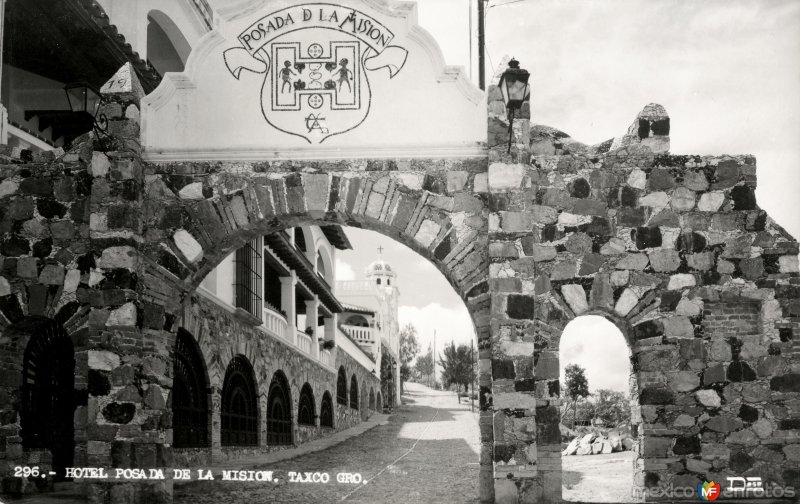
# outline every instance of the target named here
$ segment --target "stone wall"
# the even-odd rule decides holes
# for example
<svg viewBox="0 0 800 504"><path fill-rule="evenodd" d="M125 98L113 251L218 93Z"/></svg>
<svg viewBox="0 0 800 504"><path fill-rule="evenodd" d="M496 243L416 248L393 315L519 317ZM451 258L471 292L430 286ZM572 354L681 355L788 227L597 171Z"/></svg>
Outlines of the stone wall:
<svg viewBox="0 0 800 504"><path fill-rule="evenodd" d="M759 475L769 484L800 486L800 429L800 365L795 358L800 345L795 338L798 321L798 243L756 206L755 159L749 156L678 156L668 154L669 118L661 106L648 105L623 137L589 147L552 128L531 126L524 117L516 126L513 151L506 153L507 125L502 115L490 116L490 162L487 181L491 192L489 221L492 299L495 492L498 502L561 500L559 414L559 340L566 323L583 314L601 314L619 326L631 346L642 418L632 415L642 443L634 484L692 486L705 480L724 481L726 476ZM496 87L489 92L490 100L500 100Z"/></svg>
<svg viewBox="0 0 800 504"><path fill-rule="evenodd" d="M749 156L677 156L668 154L670 120L661 106L647 105L624 135L595 146L582 145L556 129L529 124L527 104L517 116L511 152L507 152L508 125L497 88L489 89L488 158L338 160L332 161L146 163L139 153L138 88L133 81L119 93L105 93L102 110L109 119L109 137L80 139L73 150L55 155L0 149L0 474L23 491L35 486L10 477L10 468L43 455L22 450L18 415L22 356L36 318L52 318L69 332L76 354L75 466L169 467L174 464L168 406L174 333L182 322L198 339L208 365L213 407L217 409L226 364L237 353L253 362L261 391L277 368L308 371L318 405L324 388L335 398L335 375L272 343L278 359L246 329L229 334L237 322L209 311L193 293L202 278L226 256L254 236L301 224L337 223L376 230L411 247L438 267L463 299L476 326L480 361L480 497L482 502L557 502L562 498L559 424L559 340L566 323L582 314L601 314L618 325L631 344L641 417L634 417L642 441L636 484L678 485L742 474L761 475L765 481L800 486L800 366L797 361L800 300L797 242L760 210L755 201L755 160ZM89 502L170 502L170 487L162 483L87 483ZM358 413L337 407L337 429L358 421ZM296 407L300 375L287 373ZM338 356L350 375L353 364ZM211 325L230 336L218 338Z"/></svg>
<svg viewBox="0 0 800 504"><path fill-rule="evenodd" d="M346 353L335 350L336 369L328 369L307 357L296 348L272 336L265 334L262 329L243 322L231 312L199 294L194 294L186 305L183 317L176 323L191 333L199 345L206 367L211 393L212 417L211 448L212 460L234 460L240 457L289 448L293 446L271 446L266 443L266 400L273 375L280 370L288 379L292 403L293 445L301 444L330 433L332 429L322 429L319 425L319 416L323 394L327 391L335 403L337 371L340 366L344 366L348 378L354 374L359 381L374 387L380 386L378 379ZM259 422L260 426L258 447L228 447L220 445L220 403L224 378L228 364L237 355L245 356L254 369L260 400ZM300 391L305 383L309 384L313 392L316 418L314 427L298 425L297 418ZM337 405L333 431L338 431L352 427L361 421L359 410ZM175 449L175 458L185 463L202 462L197 449Z"/></svg>

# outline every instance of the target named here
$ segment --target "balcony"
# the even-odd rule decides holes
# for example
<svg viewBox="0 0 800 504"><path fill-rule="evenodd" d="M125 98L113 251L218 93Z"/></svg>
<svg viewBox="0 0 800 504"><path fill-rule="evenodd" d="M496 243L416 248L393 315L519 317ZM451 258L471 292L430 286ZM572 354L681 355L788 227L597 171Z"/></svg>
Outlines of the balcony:
<svg viewBox="0 0 800 504"><path fill-rule="evenodd" d="M268 332L280 339L291 343L292 339L288 333L288 324L285 317L269 304L264 304L263 317L264 315L264 326Z"/></svg>
<svg viewBox="0 0 800 504"><path fill-rule="evenodd" d="M308 355L313 355L312 350L312 346L314 343L311 336L308 335L301 331L297 330L297 347L303 352Z"/></svg>
<svg viewBox="0 0 800 504"><path fill-rule="evenodd" d="M340 325L341 329L357 343L361 345L370 345L374 344L376 340L375 335L375 329L371 327L356 326L350 325Z"/></svg>
<svg viewBox="0 0 800 504"><path fill-rule="evenodd" d="M332 368L334 364L334 360L332 354L330 350L320 350L320 363L329 368Z"/></svg>

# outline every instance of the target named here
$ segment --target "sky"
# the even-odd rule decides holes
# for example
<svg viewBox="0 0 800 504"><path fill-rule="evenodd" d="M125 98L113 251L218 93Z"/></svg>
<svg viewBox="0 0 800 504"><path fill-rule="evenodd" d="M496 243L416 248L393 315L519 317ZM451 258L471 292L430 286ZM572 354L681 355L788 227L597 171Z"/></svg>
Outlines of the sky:
<svg viewBox="0 0 800 504"><path fill-rule="evenodd" d="M800 214L794 201L800 190L800 4L791 0L659 0L490 0L486 12L487 73L491 74L505 55L515 56L532 75L532 122L558 128L589 145L623 134L646 103L663 104L671 118L671 152L675 154L753 154L758 160L757 202L780 225L795 236L800 236ZM378 240L386 249L383 257L397 269L401 293L400 322L411 321L418 327L424 347L437 329L438 352L449 339L468 342L473 333L465 306L437 270L414 252L387 238L347 231L356 248L376 249ZM626 343L614 326L600 317L581 317L569 325L561 339L562 368L571 361L586 367L591 391L604 387L627 392L629 365ZM461 65L477 83L476 22L470 23L470 5L466 0L423 0L418 3L418 21L438 41L448 65ZM358 276L372 259L368 256L357 261L343 254L342 261ZM603 351L609 358L595 359Z"/></svg>
<svg viewBox="0 0 800 504"><path fill-rule="evenodd" d="M426 259L403 244L376 232L346 226L344 230L353 245L353 250L337 251L336 268L337 280L362 280L367 266L379 257L378 247L383 247L380 256L397 274L395 283L400 293L398 315L400 326L410 323L416 327L422 355L432 344L436 332L436 355L442 354L445 345L450 343L470 345L475 337L474 327L466 306L438 269Z"/></svg>

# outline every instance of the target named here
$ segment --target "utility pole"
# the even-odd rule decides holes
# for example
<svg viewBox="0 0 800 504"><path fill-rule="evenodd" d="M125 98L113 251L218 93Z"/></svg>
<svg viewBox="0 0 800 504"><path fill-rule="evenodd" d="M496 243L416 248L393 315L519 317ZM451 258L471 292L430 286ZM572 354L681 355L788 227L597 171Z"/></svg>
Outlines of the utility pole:
<svg viewBox="0 0 800 504"><path fill-rule="evenodd" d="M435 388L436 382L436 330L434 330L434 334L433 355L433 385Z"/></svg>
<svg viewBox="0 0 800 504"><path fill-rule="evenodd" d="M479 86L481 90L486 90L485 81L485 4L486 0L478 0L478 20L477 18L478 26L478 62Z"/></svg>

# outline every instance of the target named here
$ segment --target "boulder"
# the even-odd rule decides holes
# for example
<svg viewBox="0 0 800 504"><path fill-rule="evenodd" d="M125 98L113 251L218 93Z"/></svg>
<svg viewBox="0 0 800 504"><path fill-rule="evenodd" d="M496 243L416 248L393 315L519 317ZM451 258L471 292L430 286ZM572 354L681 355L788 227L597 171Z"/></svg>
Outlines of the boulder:
<svg viewBox="0 0 800 504"><path fill-rule="evenodd" d="M562 456L566 456L573 455L577 452L581 438L575 437L562 452Z"/></svg>

